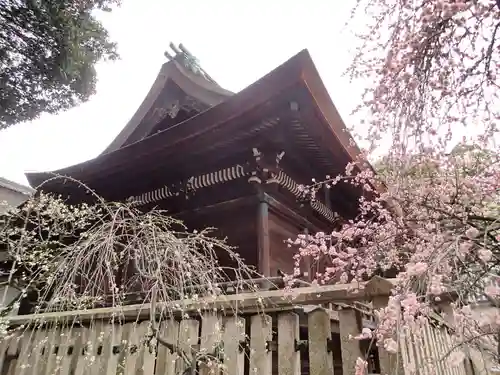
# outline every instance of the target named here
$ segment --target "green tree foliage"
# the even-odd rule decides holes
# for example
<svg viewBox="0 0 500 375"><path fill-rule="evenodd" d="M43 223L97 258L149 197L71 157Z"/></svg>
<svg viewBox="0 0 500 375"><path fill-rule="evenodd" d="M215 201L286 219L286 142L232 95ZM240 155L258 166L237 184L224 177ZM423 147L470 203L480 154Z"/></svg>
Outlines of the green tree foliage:
<svg viewBox="0 0 500 375"><path fill-rule="evenodd" d="M35 119L42 113L56 113L70 108L89 99L95 92L96 80L95 64L102 59L117 59L116 45L111 42L107 31L96 17L97 11L110 11L112 6L119 5L119 0L0 0L0 130L21 122Z"/></svg>

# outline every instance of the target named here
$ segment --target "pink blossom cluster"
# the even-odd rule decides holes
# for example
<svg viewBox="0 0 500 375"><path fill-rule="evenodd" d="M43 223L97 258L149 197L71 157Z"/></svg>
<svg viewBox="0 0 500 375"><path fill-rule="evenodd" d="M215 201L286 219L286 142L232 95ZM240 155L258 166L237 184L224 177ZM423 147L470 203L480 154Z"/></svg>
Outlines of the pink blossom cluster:
<svg viewBox="0 0 500 375"><path fill-rule="evenodd" d="M349 72L353 79L361 79L365 82L374 82L365 91L362 102L356 110L362 118L369 118L371 125L366 131L365 140L371 144L378 141L390 132L394 146L408 146L408 138L428 140L437 144L451 140L457 128L467 127L486 136L484 140L489 139L492 132L498 131L498 120L500 116L498 90L498 71L500 66L498 28L500 13L494 1L480 0L426 0L417 2L405 0L360 0L357 7L366 27L360 29L359 24L353 32L359 41L359 46Z"/></svg>
<svg viewBox="0 0 500 375"><path fill-rule="evenodd" d="M389 352L398 351L397 332L407 330L416 333L442 299L453 291L461 305L467 306L475 296L484 294L494 297L500 296L500 286L476 275L483 274L491 278L492 268L500 259L499 235L500 199L497 173L490 173L500 167L496 156L487 152L475 154L472 161L462 156L461 152L438 157L431 153L413 156L404 168L395 168L388 163L389 170L383 175L376 176L371 172L357 174L350 164L344 178L357 186L371 185L359 200L359 216L354 220L339 221L338 226L329 233L301 234L289 244L298 248L295 257L295 275L301 274L305 265L313 264L315 282L319 284L346 283L366 281L376 274L397 279L398 283L386 307L377 311L379 325L374 332L363 331L356 339L365 339L372 336ZM463 339L479 332L471 327L471 317L463 314L454 320L468 329L457 329ZM383 183L389 188L383 192L375 195L373 186ZM497 324L497 316L488 318L488 324Z"/></svg>
<svg viewBox="0 0 500 375"><path fill-rule="evenodd" d="M342 220L328 233L305 235L290 243L298 249L295 258L296 274L312 262L317 284L365 281L374 275L395 278L398 282L387 307L378 311L379 323L373 334L378 344L390 351L398 349L394 341L396 332L414 330L448 299L454 300L454 340L470 343L488 336L484 329L498 329L500 321L498 314L479 317L471 312L477 298L498 299L500 289L496 281L500 274L500 140L498 123L500 119L499 77L500 63L500 10L497 2L489 0L359 0L353 11L354 18L358 13L364 27L356 21L354 32L359 44L348 72L353 80L361 79L367 88L354 114L361 118L356 138L365 142L370 153L347 165L345 173L303 187L304 194L313 200L322 186L334 188L342 181L362 189L357 217ZM367 158L381 150L385 156L379 164L377 176L366 164ZM450 363L461 362L463 355L458 351L449 357ZM360 359L355 371L364 373L364 361ZM363 338L369 333L363 332L357 338Z"/></svg>

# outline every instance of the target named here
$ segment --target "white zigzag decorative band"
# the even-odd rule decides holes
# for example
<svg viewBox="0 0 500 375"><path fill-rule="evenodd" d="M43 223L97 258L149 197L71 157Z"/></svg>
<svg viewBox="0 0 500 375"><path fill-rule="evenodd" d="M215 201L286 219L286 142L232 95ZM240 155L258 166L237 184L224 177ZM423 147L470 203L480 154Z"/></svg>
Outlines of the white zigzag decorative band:
<svg viewBox="0 0 500 375"><path fill-rule="evenodd" d="M241 165L237 165L214 172L195 177L191 177L189 181L194 189L197 189L217 184L228 182L245 176L248 174Z"/></svg>
<svg viewBox="0 0 500 375"><path fill-rule="evenodd" d="M288 176L284 172L280 171L277 178L279 184L284 187L297 197L301 196L301 191L298 184ZM315 200L315 201L311 202L311 207L318 212L323 216L332 222L334 222L338 215L331 210L325 205L319 201Z"/></svg>
<svg viewBox="0 0 500 375"><path fill-rule="evenodd" d="M245 176L248 174L240 164L214 172L212 172L198 176L189 178L188 182L194 190L214 185L216 184L228 182ZM137 205L147 204L156 202L170 197L177 196L184 190L182 188L175 191L167 186L164 186L156 190L144 193L138 196L129 197L129 201L130 201Z"/></svg>
<svg viewBox="0 0 500 375"><path fill-rule="evenodd" d="M218 171L205 174L188 179L188 185L194 190L228 182L237 179L250 175L242 165L236 165L231 167L225 168ZM185 187L175 190L167 186L135 196L129 198L128 201L132 201L134 205L141 205L153 203L171 197L178 196L184 191ZM280 171L277 178L278 183L298 198L301 193L298 184L284 173ZM318 201L314 201L310 203L312 208L333 223L338 215L331 210L325 205Z"/></svg>

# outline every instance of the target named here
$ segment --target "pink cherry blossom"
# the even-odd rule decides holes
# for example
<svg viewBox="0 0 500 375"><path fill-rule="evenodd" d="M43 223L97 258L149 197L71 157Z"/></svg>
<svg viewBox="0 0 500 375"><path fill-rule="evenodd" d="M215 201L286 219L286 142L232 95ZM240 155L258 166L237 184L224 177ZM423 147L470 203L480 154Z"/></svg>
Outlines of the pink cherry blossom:
<svg viewBox="0 0 500 375"><path fill-rule="evenodd" d="M469 305L483 294L497 296L498 289L489 280L499 272L497 265L500 261L500 94L498 78L500 71L500 9L494 1L426 0L419 2L404 0L359 0L352 16L362 18L364 28L356 21L353 30L359 43L348 72L353 81L360 80L367 86L354 113L361 125L350 140L351 147L357 139L365 148L358 158L345 165L345 171L336 175L332 173L324 180L318 175L315 183L303 189L306 194L322 199L318 192L324 188L336 189L337 185L352 186L359 194L358 211L350 217L342 218L319 238L311 234L296 243L295 267L299 270L304 266L305 254L316 262L314 278L320 284L365 281L376 274L398 280L386 307L377 310L378 324L373 334L378 344L397 350L397 332L407 331L417 334L419 327L428 323L431 312L438 311L448 292L454 291L456 309L448 318L455 322L454 342L472 344L485 338ZM456 350L450 362L460 363L461 352ZM497 316L489 316L487 323L497 325ZM378 173L367 167L367 160L371 160Z"/></svg>
<svg viewBox="0 0 500 375"><path fill-rule="evenodd" d="M367 370L368 362L361 358L357 358L355 368L355 375L365 375Z"/></svg>

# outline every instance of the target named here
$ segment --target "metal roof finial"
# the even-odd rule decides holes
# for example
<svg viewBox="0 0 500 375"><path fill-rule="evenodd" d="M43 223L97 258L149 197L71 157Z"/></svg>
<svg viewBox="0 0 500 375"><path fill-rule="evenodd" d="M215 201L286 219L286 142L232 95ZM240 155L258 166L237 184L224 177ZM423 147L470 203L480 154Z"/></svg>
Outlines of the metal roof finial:
<svg viewBox="0 0 500 375"><path fill-rule="evenodd" d="M198 60L182 43L177 46L171 42L169 46L173 54L168 50L164 52L165 57L170 61L175 61L191 71L193 73L199 75L203 77L210 82L215 83L215 82L201 67Z"/></svg>

